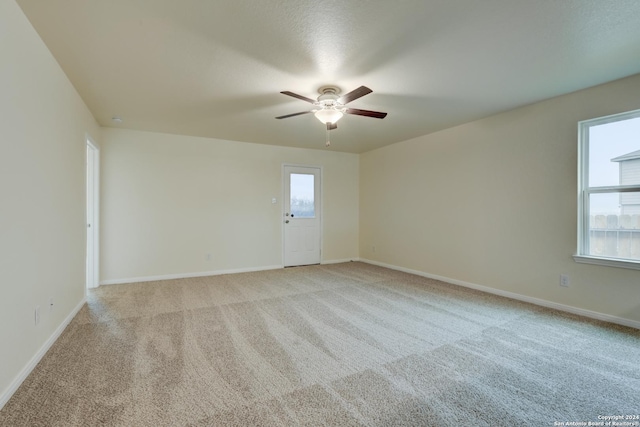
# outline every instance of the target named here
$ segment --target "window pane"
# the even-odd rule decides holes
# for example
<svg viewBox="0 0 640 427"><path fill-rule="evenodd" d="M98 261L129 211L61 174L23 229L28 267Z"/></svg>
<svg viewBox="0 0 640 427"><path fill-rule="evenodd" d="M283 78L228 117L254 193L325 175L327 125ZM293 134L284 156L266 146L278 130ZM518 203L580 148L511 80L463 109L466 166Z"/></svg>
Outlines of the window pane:
<svg viewBox="0 0 640 427"><path fill-rule="evenodd" d="M314 180L315 176L312 174L296 174L292 173L290 176L290 205L291 215L294 217L311 218L315 217L314 184Z"/></svg>
<svg viewBox="0 0 640 427"><path fill-rule="evenodd" d="M621 185L631 185L640 184L640 117L618 121L589 127L589 187Z"/></svg>
<svg viewBox="0 0 640 427"><path fill-rule="evenodd" d="M640 260L640 192L593 194L589 197L590 204L589 233L589 255L613 258Z"/></svg>

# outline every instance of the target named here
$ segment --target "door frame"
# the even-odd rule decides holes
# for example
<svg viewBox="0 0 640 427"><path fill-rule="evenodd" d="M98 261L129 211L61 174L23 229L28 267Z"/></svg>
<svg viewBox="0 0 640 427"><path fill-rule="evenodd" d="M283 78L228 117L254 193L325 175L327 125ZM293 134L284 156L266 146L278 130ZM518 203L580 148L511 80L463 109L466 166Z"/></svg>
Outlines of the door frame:
<svg viewBox="0 0 640 427"><path fill-rule="evenodd" d="M86 209L85 213L86 245L85 274L85 289L95 288L99 286L99 261L100 257L99 248L99 216L100 162L100 151L98 146L88 133L86 138Z"/></svg>
<svg viewBox="0 0 640 427"><path fill-rule="evenodd" d="M282 248L281 253L282 265L285 269L286 242L285 233L285 218L287 200L285 199L286 191L286 173L285 171L287 167L311 168L319 170L319 182L318 188L320 199L320 215L318 239L319 239L320 263L321 265L323 262L323 234L324 212L324 206L323 183L324 175L323 166L319 165L314 165L291 163L283 163L281 169L281 200L282 198L280 219Z"/></svg>

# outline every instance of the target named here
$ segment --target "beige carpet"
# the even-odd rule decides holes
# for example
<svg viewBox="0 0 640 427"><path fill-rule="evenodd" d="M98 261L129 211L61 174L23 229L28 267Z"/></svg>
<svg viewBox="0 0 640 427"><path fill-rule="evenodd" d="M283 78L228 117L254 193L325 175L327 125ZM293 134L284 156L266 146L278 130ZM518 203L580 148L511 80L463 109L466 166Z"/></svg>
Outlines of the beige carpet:
<svg viewBox="0 0 640 427"><path fill-rule="evenodd" d="M232 275L100 287L91 293L87 304L0 413L0 426L79 426L102 425L145 426L173 425L212 426L421 426L542 426L562 422L592 422L605 415L632 415L640 413L640 331L589 320L399 272L360 263L348 263Z"/></svg>

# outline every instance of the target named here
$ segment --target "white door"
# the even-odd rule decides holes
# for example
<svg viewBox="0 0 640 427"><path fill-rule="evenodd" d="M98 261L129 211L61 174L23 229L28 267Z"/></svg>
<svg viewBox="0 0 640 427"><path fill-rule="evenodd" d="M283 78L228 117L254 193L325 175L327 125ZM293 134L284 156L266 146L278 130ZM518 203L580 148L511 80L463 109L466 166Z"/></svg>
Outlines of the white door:
<svg viewBox="0 0 640 427"><path fill-rule="evenodd" d="M321 203L320 168L314 167L290 166L284 165L284 267L315 264L319 264L321 260Z"/></svg>
<svg viewBox="0 0 640 427"><path fill-rule="evenodd" d="M99 279L98 267L99 254L98 256L99 238L98 230L99 166L99 152L96 146L87 138L86 181L86 223L87 227L86 238L86 288L92 288L97 287Z"/></svg>

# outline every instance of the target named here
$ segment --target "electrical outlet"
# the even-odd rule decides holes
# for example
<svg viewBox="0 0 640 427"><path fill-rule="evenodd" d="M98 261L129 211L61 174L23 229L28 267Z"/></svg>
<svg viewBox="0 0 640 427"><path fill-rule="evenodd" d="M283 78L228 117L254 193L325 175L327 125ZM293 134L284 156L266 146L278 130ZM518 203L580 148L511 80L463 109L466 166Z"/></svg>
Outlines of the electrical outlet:
<svg viewBox="0 0 640 427"><path fill-rule="evenodd" d="M36 305L34 315L35 325L38 325L40 321L40 307Z"/></svg>
<svg viewBox="0 0 640 427"><path fill-rule="evenodd" d="M560 286L565 287L569 287L570 285L570 277L566 274L561 274L560 277Z"/></svg>
<svg viewBox="0 0 640 427"><path fill-rule="evenodd" d="M372 246L372 252L375 253L376 253L376 246L374 246L376 245Z"/></svg>
<svg viewBox="0 0 640 427"><path fill-rule="evenodd" d="M212 260L212 255L211 253L207 253L205 257L205 258L207 262L211 262Z"/></svg>

